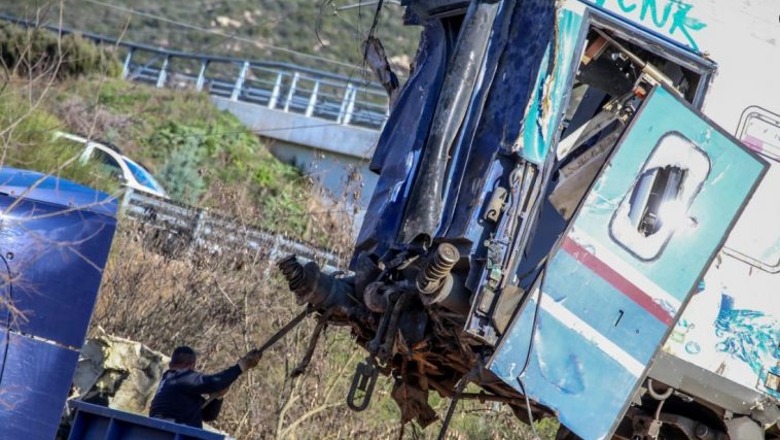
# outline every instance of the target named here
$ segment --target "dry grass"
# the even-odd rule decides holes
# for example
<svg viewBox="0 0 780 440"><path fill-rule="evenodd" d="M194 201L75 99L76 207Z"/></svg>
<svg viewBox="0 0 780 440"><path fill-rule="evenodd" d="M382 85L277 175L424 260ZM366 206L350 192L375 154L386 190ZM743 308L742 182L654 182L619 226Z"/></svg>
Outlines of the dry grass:
<svg viewBox="0 0 780 440"><path fill-rule="evenodd" d="M93 333L100 327L108 332L142 342L153 349L166 352L181 344L191 345L201 354L203 371L215 371L230 365L245 352L257 346L295 315L300 308L268 260L261 256L238 269L231 261L195 251L185 260L175 260L158 255L144 238L145 231L134 223L123 223L117 235L104 279L100 298L92 320ZM311 318L266 354L259 367L234 385L217 426L241 439L268 438L326 438L329 432L342 432L338 438L344 438L344 421L351 419L354 431L379 434L347 411L344 402L347 382L361 354L351 346L348 336L338 331L328 332L309 367L309 374L295 380L288 379L288 375L305 351L308 335L315 324Z"/></svg>

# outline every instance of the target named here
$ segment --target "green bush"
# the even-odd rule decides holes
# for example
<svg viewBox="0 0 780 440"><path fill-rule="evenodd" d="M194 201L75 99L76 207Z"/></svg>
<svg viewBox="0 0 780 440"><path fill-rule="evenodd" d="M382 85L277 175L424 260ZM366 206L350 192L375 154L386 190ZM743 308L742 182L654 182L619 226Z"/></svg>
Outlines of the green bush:
<svg viewBox="0 0 780 440"><path fill-rule="evenodd" d="M203 161L203 150L200 137L187 134L192 130L171 123L167 128L156 133L153 141L167 157L165 164L159 174L161 180L166 182L166 188L171 198L191 204L196 204L206 189L206 183L201 175L200 169Z"/></svg>
<svg viewBox="0 0 780 440"><path fill-rule="evenodd" d="M300 234L306 227L306 202L308 190L299 171L293 167L277 160L263 147L256 136L245 129L228 113L219 113L208 125L192 121L187 124L176 122L168 122L156 128L144 142L148 148L147 153L151 159L164 164L159 176L172 198L197 205L208 187L223 185L246 185L255 205L262 214L261 223L267 228Z"/></svg>
<svg viewBox="0 0 780 440"><path fill-rule="evenodd" d="M0 59L5 67L11 71L23 76L52 75L59 79L69 78L92 74L98 74L117 77L121 72L121 66L113 53L84 39L79 34L71 34L60 37L49 30L36 28L27 28L3 22L0 26Z"/></svg>

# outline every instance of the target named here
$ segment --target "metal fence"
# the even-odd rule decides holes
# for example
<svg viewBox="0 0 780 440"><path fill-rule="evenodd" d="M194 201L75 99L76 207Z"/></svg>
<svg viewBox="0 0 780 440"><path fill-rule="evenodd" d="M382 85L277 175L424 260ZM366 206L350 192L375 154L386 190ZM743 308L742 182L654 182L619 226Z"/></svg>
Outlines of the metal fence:
<svg viewBox="0 0 780 440"><path fill-rule="evenodd" d="M212 95L263 106L272 109L300 114L310 117L333 121L339 124L377 130L382 128L389 114L388 96L380 85L366 80L285 63L269 61L256 61L168 50L120 40L86 32L78 32L81 36L98 44L116 48L123 59L123 78L153 85L157 87L186 88L206 91ZM36 24L0 13L0 19L25 26L33 26ZM42 27L61 34L69 34L77 31L51 26Z"/></svg>
<svg viewBox="0 0 780 440"><path fill-rule="evenodd" d="M343 266L343 259L333 251L291 239L280 234L268 231L251 224L245 224L207 210L144 194L140 192L127 189L122 202L122 210L126 216L154 229L156 245L161 246L161 250L175 255L196 250L205 251L217 257L231 258L244 257L251 259L262 257L275 261L289 254L295 254L303 261L316 261L327 272L332 272Z"/></svg>

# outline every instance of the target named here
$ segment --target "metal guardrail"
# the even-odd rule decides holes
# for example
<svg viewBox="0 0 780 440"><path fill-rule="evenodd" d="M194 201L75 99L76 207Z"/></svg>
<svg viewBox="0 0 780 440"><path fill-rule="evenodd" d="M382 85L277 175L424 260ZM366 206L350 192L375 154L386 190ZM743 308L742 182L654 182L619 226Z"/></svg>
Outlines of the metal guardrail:
<svg viewBox="0 0 780 440"><path fill-rule="evenodd" d="M62 34L79 33L83 38L91 40L98 44L113 46L124 51L123 78L161 87L186 88L206 91L212 95L250 103L281 111L302 114L309 117L332 121L337 124L381 130L389 114L388 98L384 89L376 83L367 83L359 79L286 63L267 61L256 61L168 50L119 40L101 35L52 26L40 27ZM0 13L0 20L11 22L32 28L35 23Z"/></svg>
<svg viewBox="0 0 780 440"><path fill-rule="evenodd" d="M296 254L302 261L315 261L327 272L334 272L344 266L340 257L333 251L291 239L255 226L241 223L229 218L210 212L206 209L194 207L127 189L122 202L122 210L126 216L157 229L164 235L158 238L171 253L201 249L213 254L223 256L235 256L243 254L249 257L264 256L271 262L291 254Z"/></svg>

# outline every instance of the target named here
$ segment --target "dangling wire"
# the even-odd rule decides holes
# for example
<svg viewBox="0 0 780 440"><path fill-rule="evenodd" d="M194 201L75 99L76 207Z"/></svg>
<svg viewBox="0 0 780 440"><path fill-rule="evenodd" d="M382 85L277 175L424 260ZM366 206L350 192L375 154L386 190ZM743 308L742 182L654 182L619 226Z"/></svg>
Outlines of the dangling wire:
<svg viewBox="0 0 780 440"><path fill-rule="evenodd" d="M383 0L378 0L372 23L367 36L364 41L364 48L363 59L365 64L368 54L368 46L367 42L374 38L374 36L377 26L378 28L379 19L383 5Z"/></svg>
<svg viewBox="0 0 780 440"><path fill-rule="evenodd" d="M437 440L444 440L456 408L462 394L467 384L473 380L477 375L482 365L479 364L467 374L462 377L457 386L455 393L452 398L446 415L438 435Z"/></svg>
<svg viewBox="0 0 780 440"><path fill-rule="evenodd" d="M315 23L314 32L315 30L315 35L320 45L324 47L325 45L320 35L320 32L322 28L322 21L324 13L326 7L331 6L334 0L325 0L320 4L319 9Z"/></svg>
<svg viewBox="0 0 780 440"><path fill-rule="evenodd" d="M535 427L535 423L531 409L530 400L525 389L524 383L521 377L518 376L516 379L525 399L527 412L528 416L529 425L535 440L539 440L540 438L537 432Z"/></svg>
<svg viewBox="0 0 780 440"><path fill-rule="evenodd" d="M542 297L542 286L544 282L546 271L542 273L539 284L531 331L528 346L526 357L522 368L520 372L516 377L516 380L523 395L525 400L528 417L528 421L535 439L539 438L538 434L536 430L533 415L531 409L531 404L522 377L530 364L531 357L533 349L533 344L538 326Z"/></svg>

